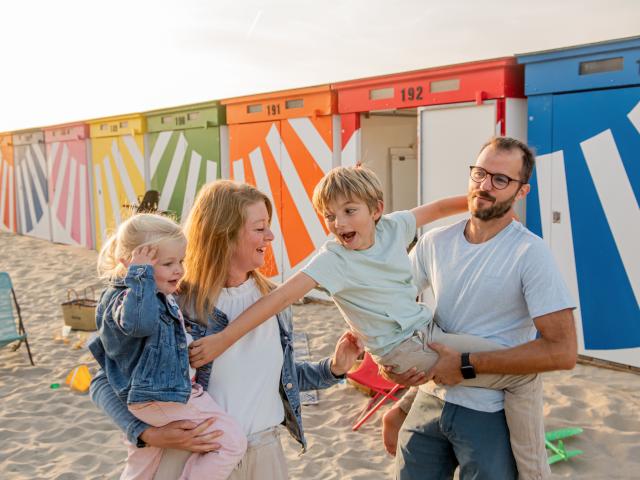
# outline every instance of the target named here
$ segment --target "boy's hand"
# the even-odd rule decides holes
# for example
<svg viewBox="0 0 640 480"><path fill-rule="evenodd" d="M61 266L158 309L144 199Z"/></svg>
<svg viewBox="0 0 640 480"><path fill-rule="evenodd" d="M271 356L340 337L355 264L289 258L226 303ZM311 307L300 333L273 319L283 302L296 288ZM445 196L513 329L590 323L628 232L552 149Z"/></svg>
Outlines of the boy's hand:
<svg viewBox="0 0 640 480"><path fill-rule="evenodd" d="M157 261L157 246L142 245L134 249L132 253L131 260L127 266L127 267L132 264L135 265L154 265Z"/></svg>
<svg viewBox="0 0 640 480"><path fill-rule="evenodd" d="M201 338L191 343L189 347L189 358L191 366L195 368L198 368L212 361L223 353L228 347L227 343L224 339L223 333L217 333Z"/></svg>

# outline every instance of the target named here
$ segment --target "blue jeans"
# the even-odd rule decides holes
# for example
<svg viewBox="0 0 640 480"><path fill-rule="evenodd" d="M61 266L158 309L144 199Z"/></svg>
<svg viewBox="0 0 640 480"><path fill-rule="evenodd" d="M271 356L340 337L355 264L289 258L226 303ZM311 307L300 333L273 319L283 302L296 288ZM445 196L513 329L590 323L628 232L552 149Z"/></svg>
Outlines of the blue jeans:
<svg viewBox="0 0 640 480"><path fill-rule="evenodd" d="M517 480L517 470L509 441L509 432L503 410L493 413L481 412L441 401L437 398L420 391L415 400L399 434L396 461L396 480L439 480L452 479L457 466L460 465L460 480Z"/></svg>

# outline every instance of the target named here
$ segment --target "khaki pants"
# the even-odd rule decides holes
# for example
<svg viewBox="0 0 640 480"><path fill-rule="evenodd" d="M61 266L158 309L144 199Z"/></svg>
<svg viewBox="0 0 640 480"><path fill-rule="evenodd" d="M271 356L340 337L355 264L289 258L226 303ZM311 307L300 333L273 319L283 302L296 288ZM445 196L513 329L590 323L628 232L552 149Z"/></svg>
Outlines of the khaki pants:
<svg viewBox="0 0 640 480"><path fill-rule="evenodd" d="M540 375L517 375L483 374L474 379L464 380L460 385L501 390L505 391L504 409L510 434L510 440L519 473L519 479L526 480L533 479L537 480L550 478L550 469L548 465L544 434L542 385ZM420 371L428 371L436 362L439 356L436 352L428 348L427 344L434 342L441 343L461 352L474 352L498 350L505 347L486 339L470 335L445 333L433 322L423 331L417 332L384 356L372 356L379 365L393 366L395 371L403 372L414 366Z"/></svg>
<svg viewBox="0 0 640 480"><path fill-rule="evenodd" d="M246 453L236 468L230 475L229 480L288 480L288 472L286 460L282 448L277 427L248 436L248 445ZM189 452L177 450L166 450L153 480L175 480L179 478L182 472L184 463L189 457Z"/></svg>
<svg viewBox="0 0 640 480"><path fill-rule="evenodd" d="M286 461L279 437L279 431L275 428L268 431L249 436L249 445L246 454L229 478L229 480L288 480L288 470Z"/></svg>

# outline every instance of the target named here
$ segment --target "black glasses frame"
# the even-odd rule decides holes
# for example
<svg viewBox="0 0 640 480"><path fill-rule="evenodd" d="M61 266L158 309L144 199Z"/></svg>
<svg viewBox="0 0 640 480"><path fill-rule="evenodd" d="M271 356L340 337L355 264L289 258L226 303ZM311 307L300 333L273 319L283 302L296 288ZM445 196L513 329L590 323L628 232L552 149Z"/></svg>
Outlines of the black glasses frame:
<svg viewBox="0 0 640 480"><path fill-rule="evenodd" d="M517 182L523 185L523 184L527 183L517 179L512 178L505 174L499 173L492 173L488 171L482 167L475 165L469 166L470 170L469 178L473 181L479 184L483 182L484 178L479 181L473 178L473 173L474 169L485 173L485 179L487 175L490 176L492 186L497 190L502 190L507 188L511 182ZM509 179L507 183L504 187L500 187L495 184L494 181L495 176L500 176Z"/></svg>

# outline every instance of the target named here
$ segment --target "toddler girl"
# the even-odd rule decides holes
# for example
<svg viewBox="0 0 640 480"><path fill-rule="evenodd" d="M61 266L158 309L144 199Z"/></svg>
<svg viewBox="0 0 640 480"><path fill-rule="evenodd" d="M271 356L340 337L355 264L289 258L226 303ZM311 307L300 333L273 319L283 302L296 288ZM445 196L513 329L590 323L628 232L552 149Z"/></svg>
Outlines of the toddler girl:
<svg viewBox="0 0 640 480"><path fill-rule="evenodd" d="M98 270L101 277L108 279L109 285L102 294L95 314L99 336L89 346L119 398L127 404L131 413L144 422L159 427L176 420L189 420L199 423L212 417L217 418L212 429L224 431L218 442L221 446L218 451L202 454L194 453L189 457L180 479L227 479L246 451L246 439L238 424L220 408L206 392L206 386L193 382L190 371L187 346L191 337L186 332L183 316L173 296L184 273L183 264L186 247L186 239L179 225L166 217L153 214L138 214L125 221L103 247L98 258ZM152 479L156 473L163 450L155 447L139 448L130 444L126 466L120 479Z"/></svg>

